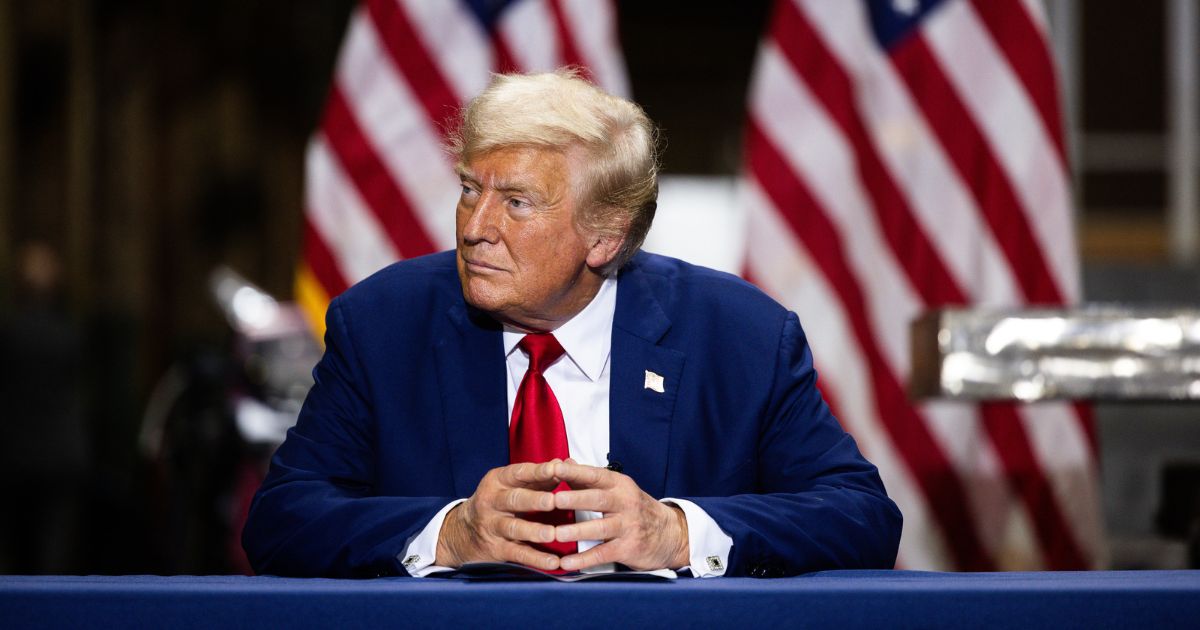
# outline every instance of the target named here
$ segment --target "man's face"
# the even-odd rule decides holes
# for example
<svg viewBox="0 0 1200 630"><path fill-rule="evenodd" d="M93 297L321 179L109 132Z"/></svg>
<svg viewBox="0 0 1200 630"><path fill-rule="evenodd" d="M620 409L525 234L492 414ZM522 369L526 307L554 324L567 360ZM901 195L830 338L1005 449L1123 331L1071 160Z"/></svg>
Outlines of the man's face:
<svg viewBox="0 0 1200 630"><path fill-rule="evenodd" d="M577 203L572 185L572 160L562 152L537 147L504 147L482 154L460 168L462 191L456 215L457 267L465 299L471 304L501 321L527 329L550 330L583 309L595 294L603 278L588 269L589 254L593 255L592 265L603 264L603 244L588 242L576 229L573 218Z"/></svg>

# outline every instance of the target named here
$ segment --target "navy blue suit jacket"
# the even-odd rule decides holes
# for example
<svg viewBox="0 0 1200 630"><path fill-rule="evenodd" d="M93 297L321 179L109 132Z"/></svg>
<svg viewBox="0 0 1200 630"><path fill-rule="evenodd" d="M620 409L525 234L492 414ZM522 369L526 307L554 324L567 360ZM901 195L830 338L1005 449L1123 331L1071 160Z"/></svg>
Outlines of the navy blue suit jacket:
<svg viewBox="0 0 1200 630"><path fill-rule="evenodd" d="M648 495L687 498L703 508L734 541L726 575L782 575L833 568L890 568L894 563L901 527L901 514L885 492L877 472L834 418L818 392L811 354L796 316L737 277L641 252L620 273L611 347L610 454ZM487 470L508 464L506 369L500 325L464 302L451 251L393 264L334 299L327 313L326 353L314 370L315 384L254 501L242 540L251 562L259 573L305 576L405 575L399 554L440 508L455 498L469 497ZM644 387L647 369L665 377L663 394Z"/></svg>

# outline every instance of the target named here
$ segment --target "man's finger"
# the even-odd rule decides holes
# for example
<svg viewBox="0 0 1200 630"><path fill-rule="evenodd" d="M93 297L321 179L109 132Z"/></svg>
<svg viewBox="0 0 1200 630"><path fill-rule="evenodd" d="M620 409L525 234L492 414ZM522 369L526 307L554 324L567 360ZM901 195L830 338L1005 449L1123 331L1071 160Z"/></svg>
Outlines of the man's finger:
<svg viewBox="0 0 1200 630"><path fill-rule="evenodd" d="M552 487L558 483L555 474L556 467L560 460L556 459L538 464L530 463L523 463L507 466L501 469L499 477L502 484L512 487Z"/></svg>
<svg viewBox="0 0 1200 630"><path fill-rule="evenodd" d="M594 566L611 562L618 562L618 554L615 542L606 542L580 553L564 556L558 561L562 569L569 571L577 571Z"/></svg>
<svg viewBox="0 0 1200 630"><path fill-rule="evenodd" d="M607 489L592 488L579 490L565 490L554 494L555 504L556 509L586 510L605 513L617 511L618 507L618 500L613 491Z"/></svg>
<svg viewBox="0 0 1200 630"><path fill-rule="evenodd" d="M509 540L542 543L553 542L556 534L554 526L542 523L538 523L514 517L501 517L495 521L494 530L497 535Z"/></svg>
<svg viewBox="0 0 1200 630"><path fill-rule="evenodd" d="M566 482L574 488L609 488L615 484L619 474L607 469L564 461L559 463L555 467L555 476L560 480Z"/></svg>
<svg viewBox="0 0 1200 630"><path fill-rule="evenodd" d="M610 540L619 536L621 532L621 523L616 517L609 517L554 527L555 539L561 542L576 542L582 540Z"/></svg>
<svg viewBox="0 0 1200 630"><path fill-rule="evenodd" d="M555 555L539 551L527 545L513 542L502 542L501 560L522 564L544 570L554 570L560 568L560 558Z"/></svg>
<svg viewBox="0 0 1200 630"><path fill-rule="evenodd" d="M511 513L530 512L543 512L555 509L555 501L554 496L551 492L534 490L526 488L511 488L500 493L493 505L495 509Z"/></svg>

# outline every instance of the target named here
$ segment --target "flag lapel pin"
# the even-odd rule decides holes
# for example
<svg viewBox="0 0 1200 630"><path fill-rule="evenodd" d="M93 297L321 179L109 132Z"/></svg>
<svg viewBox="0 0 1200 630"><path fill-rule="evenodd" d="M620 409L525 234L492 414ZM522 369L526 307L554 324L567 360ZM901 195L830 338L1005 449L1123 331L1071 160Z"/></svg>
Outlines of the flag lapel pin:
<svg viewBox="0 0 1200 630"><path fill-rule="evenodd" d="M644 389L649 389L659 393L664 393L664 377L652 371L646 370L645 373Z"/></svg>

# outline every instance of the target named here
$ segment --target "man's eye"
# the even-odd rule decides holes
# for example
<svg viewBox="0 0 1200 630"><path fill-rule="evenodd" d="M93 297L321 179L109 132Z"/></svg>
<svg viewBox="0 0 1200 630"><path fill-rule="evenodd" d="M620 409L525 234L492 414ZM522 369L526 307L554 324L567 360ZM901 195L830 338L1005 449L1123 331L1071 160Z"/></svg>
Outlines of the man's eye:
<svg viewBox="0 0 1200 630"><path fill-rule="evenodd" d="M464 196L469 196L475 194L475 190L469 186L465 184L461 186L461 194Z"/></svg>
<svg viewBox="0 0 1200 630"><path fill-rule="evenodd" d="M527 201L522 199L516 198L511 198L507 200L511 208L518 209L526 209L531 207L531 204Z"/></svg>

